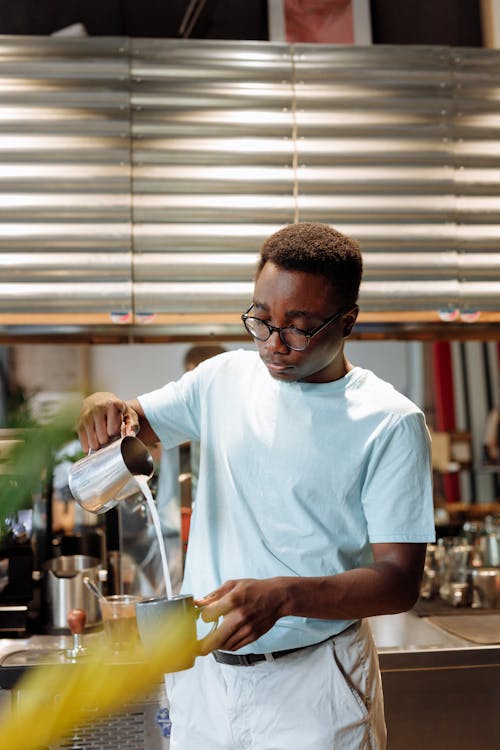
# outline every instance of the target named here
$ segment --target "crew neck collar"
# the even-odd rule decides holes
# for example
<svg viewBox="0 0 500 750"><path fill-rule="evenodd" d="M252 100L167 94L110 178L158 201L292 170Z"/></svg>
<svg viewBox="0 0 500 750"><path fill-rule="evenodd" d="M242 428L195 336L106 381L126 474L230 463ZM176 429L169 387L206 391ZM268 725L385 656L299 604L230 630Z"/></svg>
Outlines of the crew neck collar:
<svg viewBox="0 0 500 750"><path fill-rule="evenodd" d="M273 380L281 388L298 390L306 392L313 391L320 392L318 391L336 392L344 390L355 382L360 376L362 372L362 368L358 366L354 366L342 377L335 380L321 383L301 381L283 381Z"/></svg>

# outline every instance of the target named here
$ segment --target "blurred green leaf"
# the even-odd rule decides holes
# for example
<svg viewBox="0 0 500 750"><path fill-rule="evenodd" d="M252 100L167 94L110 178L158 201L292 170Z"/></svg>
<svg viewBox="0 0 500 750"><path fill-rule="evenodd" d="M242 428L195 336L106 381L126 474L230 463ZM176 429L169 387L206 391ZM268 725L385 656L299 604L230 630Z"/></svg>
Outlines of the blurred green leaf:
<svg viewBox="0 0 500 750"><path fill-rule="evenodd" d="M64 445L75 438L74 419L70 411L61 414L48 424L19 429L15 434L15 440L6 455L2 454L2 462L0 466L0 529L2 519L13 517L19 508L31 507L33 494L44 488L51 475L55 454Z"/></svg>

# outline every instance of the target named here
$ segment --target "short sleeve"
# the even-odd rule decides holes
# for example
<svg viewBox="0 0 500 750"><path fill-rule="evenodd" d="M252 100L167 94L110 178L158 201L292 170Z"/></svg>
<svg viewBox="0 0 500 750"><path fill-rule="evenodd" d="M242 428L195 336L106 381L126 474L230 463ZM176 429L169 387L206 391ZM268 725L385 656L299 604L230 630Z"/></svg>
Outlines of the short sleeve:
<svg viewBox="0 0 500 750"><path fill-rule="evenodd" d="M367 523L369 540L373 543L404 542L431 542L435 540L430 443L430 438L422 412L417 412L391 418L391 422L374 439L362 490L362 502Z"/></svg>
<svg viewBox="0 0 500 750"><path fill-rule="evenodd" d="M179 380L168 383L160 389L141 395L138 399L151 426L160 439L165 448L170 448L190 440L199 440L200 428L200 405L198 367L196 369L183 375Z"/></svg>

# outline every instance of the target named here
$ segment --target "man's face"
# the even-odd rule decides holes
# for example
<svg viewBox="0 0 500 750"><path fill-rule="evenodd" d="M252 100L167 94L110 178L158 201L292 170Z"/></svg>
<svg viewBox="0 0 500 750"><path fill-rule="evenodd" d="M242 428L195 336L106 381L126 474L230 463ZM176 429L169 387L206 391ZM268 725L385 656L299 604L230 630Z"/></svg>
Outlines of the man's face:
<svg viewBox="0 0 500 750"><path fill-rule="evenodd" d="M267 262L256 280L254 294L254 306L250 314L278 327L294 326L306 332L319 326L341 308L341 303L332 286L324 276L305 272L284 270L271 262ZM343 377L347 371L343 350L344 338L349 334L357 314L357 309L346 313L311 339L306 349L302 351L290 350L281 340L278 333L273 332L267 341L255 341L261 358L273 378L284 381L329 382Z"/></svg>

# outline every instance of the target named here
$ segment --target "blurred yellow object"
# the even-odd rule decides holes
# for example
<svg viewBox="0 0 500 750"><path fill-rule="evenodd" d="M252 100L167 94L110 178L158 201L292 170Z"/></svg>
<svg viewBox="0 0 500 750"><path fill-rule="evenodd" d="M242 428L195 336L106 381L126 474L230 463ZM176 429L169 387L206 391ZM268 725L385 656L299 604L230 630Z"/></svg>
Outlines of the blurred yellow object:
<svg viewBox="0 0 500 750"><path fill-rule="evenodd" d="M193 663L196 656L192 642L183 643L184 625L181 620L169 619L168 630L160 627L153 640L154 660L147 660L140 646L135 652L121 655L111 654L105 639L99 639L94 646L89 647L86 657L69 663L39 666L29 670L16 685L16 690L23 690L23 701L14 709L7 705L0 714L0 748L11 750L37 750L54 742L65 735L73 727L88 718L88 710L92 708L92 715L97 719L104 715L122 710L125 703L140 697L161 682L165 673L176 671L187 663ZM49 699L57 696L57 700Z"/></svg>
<svg viewBox="0 0 500 750"><path fill-rule="evenodd" d="M198 646L187 629L184 619L171 616L168 621L148 636L147 651L154 654L153 659L147 657L139 645L135 651L116 654L111 649L105 638L87 638L87 655L66 663L57 663L30 668L14 688L24 696L14 707L5 702L0 713L0 750L37 750L55 742L84 720L88 721L89 709L95 719L123 710L124 705L141 697L162 682L164 673L177 671L194 663ZM16 477L16 483L6 482L0 483L0 536L2 529L1 520L13 515L33 493L39 490L41 478L45 476L48 459L74 435L75 415L60 414L52 424L23 431L20 439L9 445L7 453L11 471ZM1 458L5 461L6 457L0 449Z"/></svg>

